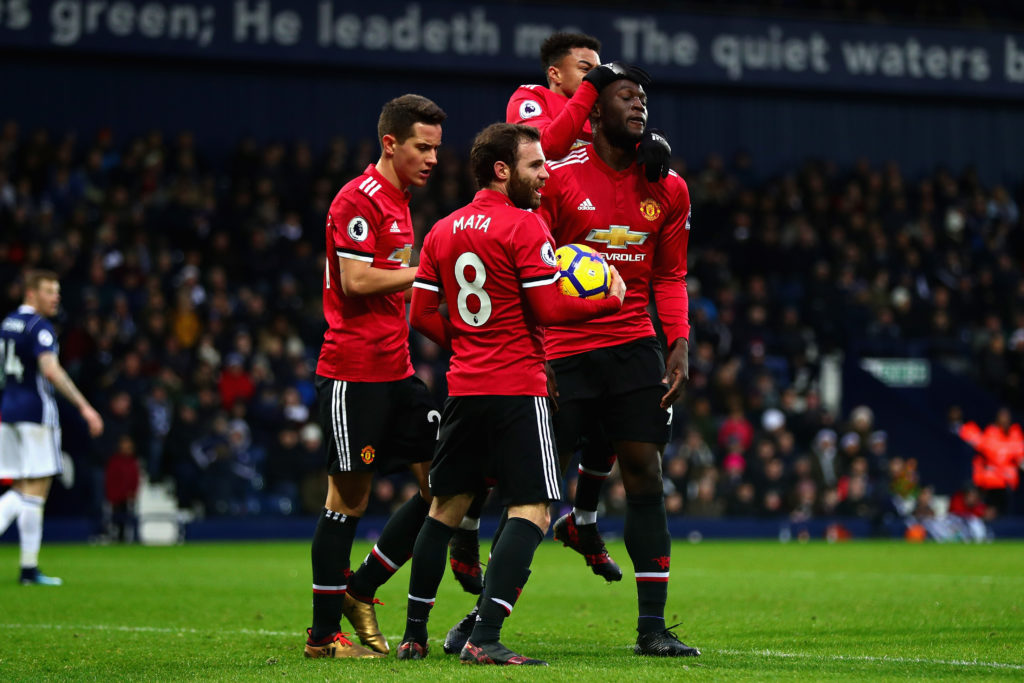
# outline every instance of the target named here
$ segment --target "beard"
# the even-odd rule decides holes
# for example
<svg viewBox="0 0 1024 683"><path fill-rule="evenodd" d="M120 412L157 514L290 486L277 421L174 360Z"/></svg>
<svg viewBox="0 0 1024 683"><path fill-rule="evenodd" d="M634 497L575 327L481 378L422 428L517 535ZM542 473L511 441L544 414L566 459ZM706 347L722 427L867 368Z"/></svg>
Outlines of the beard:
<svg viewBox="0 0 1024 683"><path fill-rule="evenodd" d="M603 130L604 137L615 147L625 150L635 149L637 145L643 137L642 133L637 134L630 131L623 121L623 125L619 127L612 126L604 127Z"/></svg>
<svg viewBox="0 0 1024 683"><path fill-rule="evenodd" d="M508 196L515 207L522 209L535 209L540 207L540 197L536 193L537 186L529 181L520 177L517 173L513 172L510 179L508 189Z"/></svg>

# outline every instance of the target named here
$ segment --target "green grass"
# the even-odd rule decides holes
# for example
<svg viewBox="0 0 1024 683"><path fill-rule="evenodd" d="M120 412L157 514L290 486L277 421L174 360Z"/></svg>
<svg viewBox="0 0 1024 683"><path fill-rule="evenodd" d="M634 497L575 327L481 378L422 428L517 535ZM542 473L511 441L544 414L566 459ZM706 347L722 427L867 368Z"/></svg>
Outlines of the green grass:
<svg viewBox="0 0 1024 683"><path fill-rule="evenodd" d="M43 547L43 569L66 579L60 589L16 585L17 546L0 546L0 586L0 680L399 680L462 681L487 679L543 681L754 680L1023 679L1024 670L1024 544L1005 542L980 546L859 542L846 544L754 542L711 542L675 545L667 615L683 640L704 650L699 660L658 660L633 656L635 592L630 570L622 583L607 585L589 572L578 557L549 540L538 551L529 585L503 632L503 641L514 649L551 662L549 670L522 670L464 666L441 652L441 638L472 604L447 573L432 614L431 655L423 662L306 660L301 656L304 631L310 620L310 581L307 543L199 544L164 548L51 545ZM408 571L405 567L377 595L387 604L377 609L382 628L395 648L403 630ZM622 543L612 543L609 551L620 561L628 560ZM358 543L352 557L357 564L369 547Z"/></svg>

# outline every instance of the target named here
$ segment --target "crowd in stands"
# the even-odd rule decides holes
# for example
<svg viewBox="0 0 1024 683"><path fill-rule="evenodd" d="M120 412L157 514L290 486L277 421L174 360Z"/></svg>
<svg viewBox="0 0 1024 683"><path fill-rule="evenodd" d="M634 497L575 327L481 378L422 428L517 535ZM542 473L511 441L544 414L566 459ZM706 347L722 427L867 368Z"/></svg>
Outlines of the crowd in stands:
<svg viewBox="0 0 1024 683"><path fill-rule="evenodd" d="M22 301L19 273L34 266L53 268L62 278L61 361L106 420L105 435L91 443L65 420L65 445L77 465L76 493L97 516L105 503L123 511L126 461L135 457L150 479L172 483L180 505L206 515L316 514L324 500L324 439L317 425L313 376L323 331L321 303L325 214L337 189L377 158L376 141L336 138L322 150L301 141L263 143L244 138L229 159L209 158L188 132L120 139L114 130L81 137L59 131L30 130L8 121L0 129L0 306L5 315ZM1024 407L1021 379L1024 368L1024 245L1017 187L983 186L971 170L938 169L924 177L907 177L896 163L858 162L850 167L816 159L770 179L757 178L748 154L675 164L690 186L693 210L688 276L691 318L690 379L663 462L669 514L809 518L837 515L880 521L891 515L928 517L931 494L917 479L915 453L892 453L867 406L843 415L824 406L819 390L820 360L834 351L926 357L970 378L1018 415ZM420 238L437 219L466 202L475 189L460 152L445 146L434 178L412 198L414 224ZM443 399L446 358L439 348L414 334L411 347L417 372ZM416 488L398 476L377 481L369 514L386 513ZM965 516L990 517L994 511L967 488L957 502ZM625 503L621 484L613 476L606 490L605 514L617 514Z"/></svg>

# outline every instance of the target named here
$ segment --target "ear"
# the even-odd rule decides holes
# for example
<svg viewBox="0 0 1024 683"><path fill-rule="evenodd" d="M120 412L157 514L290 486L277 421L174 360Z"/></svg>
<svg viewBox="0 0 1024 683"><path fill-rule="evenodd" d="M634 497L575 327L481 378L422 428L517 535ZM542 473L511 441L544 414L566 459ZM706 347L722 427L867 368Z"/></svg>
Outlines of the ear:
<svg viewBox="0 0 1024 683"><path fill-rule="evenodd" d="M546 73L549 84L553 84L559 86L561 82L561 75L559 70L557 66L552 65L547 67Z"/></svg>
<svg viewBox="0 0 1024 683"><path fill-rule="evenodd" d="M511 172L509 167L504 161L497 161L494 165L494 174L497 180L503 182L509 180Z"/></svg>
<svg viewBox="0 0 1024 683"><path fill-rule="evenodd" d="M394 149L397 144L397 138L390 134L385 134L381 139L382 152L385 156L390 157L394 155Z"/></svg>

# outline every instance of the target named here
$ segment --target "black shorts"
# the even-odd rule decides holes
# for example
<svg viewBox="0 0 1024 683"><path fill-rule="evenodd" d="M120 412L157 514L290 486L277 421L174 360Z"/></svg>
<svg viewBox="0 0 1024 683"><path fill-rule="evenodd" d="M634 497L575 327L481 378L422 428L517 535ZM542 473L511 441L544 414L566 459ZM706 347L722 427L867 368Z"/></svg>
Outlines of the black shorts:
<svg viewBox="0 0 1024 683"><path fill-rule="evenodd" d="M561 499L561 483L551 424L549 400L545 397L519 396L459 396L450 398L445 402L434 460L430 473L431 492L436 496L454 495L477 492L486 479L496 479L496 494L503 505L524 505Z"/></svg>
<svg viewBox="0 0 1024 683"><path fill-rule="evenodd" d="M598 441L605 437L613 441L632 441L664 444L670 439L672 411L661 408L659 404L667 389L661 382L665 372L665 363L660 344L656 338L650 337L623 344L594 350L550 361L557 380L559 409L554 418L557 441L560 453L571 453L581 446L584 439Z"/></svg>
<svg viewBox="0 0 1024 683"><path fill-rule="evenodd" d="M409 464L432 460L440 414L426 385L415 376L392 382L352 382L332 379L316 375L320 422L324 430L328 473L371 471L387 474L406 468Z"/></svg>

